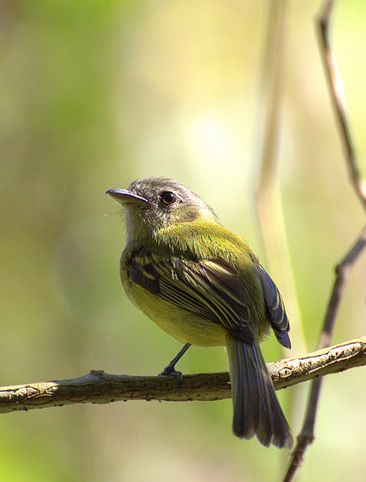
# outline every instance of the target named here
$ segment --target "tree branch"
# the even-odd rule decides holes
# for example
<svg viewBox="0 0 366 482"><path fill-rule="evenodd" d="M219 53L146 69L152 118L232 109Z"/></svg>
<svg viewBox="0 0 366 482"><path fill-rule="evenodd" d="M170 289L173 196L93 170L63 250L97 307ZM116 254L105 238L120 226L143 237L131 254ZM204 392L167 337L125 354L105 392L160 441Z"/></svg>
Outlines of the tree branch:
<svg viewBox="0 0 366 482"><path fill-rule="evenodd" d="M337 64L335 54L332 48L330 38L330 27L336 0L325 0L319 18L316 20L319 33L320 45L320 50L331 101L340 135L343 146L346 163L348 169L350 181L359 200L366 211L366 183L362 176L358 163L354 144L352 138L345 105L344 85Z"/></svg>
<svg viewBox="0 0 366 482"><path fill-rule="evenodd" d="M7 413L16 411L84 403L102 404L117 401L137 400L182 401L212 401L230 398L229 373L220 373L189 375L184 375L178 388L175 377L114 375L108 374L103 371L92 371L88 374L78 378L46 382L0 387L0 413ZM354 367L366 365L366 336L299 357L282 360L268 365L276 390L281 389L322 376L333 373L337 373Z"/></svg>
<svg viewBox="0 0 366 482"><path fill-rule="evenodd" d="M350 270L366 246L366 225L357 238L355 242L335 269L336 275L333 287L328 304L318 345L319 349L329 346L334 326ZM301 431L297 438L297 442L294 450L292 454L288 469L282 482L291 482L300 466L304 457L304 454L308 446L313 442L316 417L319 400L322 384L322 378L317 378L312 382L307 407L303 424Z"/></svg>
<svg viewBox="0 0 366 482"><path fill-rule="evenodd" d="M355 152L345 108L345 104L343 83L338 69L334 52L331 45L329 31L336 0L325 0L316 23L319 31L320 50L332 104L344 149L345 159L349 172L350 181L362 205L366 210L366 184L362 178ZM359 258L366 246L366 225L335 269L336 276L324 319L319 341L318 348L322 348L330 344L340 304L350 270ZM299 435L286 473L283 482L292 482L303 460L306 449L313 441L317 411L322 385L322 379L318 378L312 383L303 425Z"/></svg>

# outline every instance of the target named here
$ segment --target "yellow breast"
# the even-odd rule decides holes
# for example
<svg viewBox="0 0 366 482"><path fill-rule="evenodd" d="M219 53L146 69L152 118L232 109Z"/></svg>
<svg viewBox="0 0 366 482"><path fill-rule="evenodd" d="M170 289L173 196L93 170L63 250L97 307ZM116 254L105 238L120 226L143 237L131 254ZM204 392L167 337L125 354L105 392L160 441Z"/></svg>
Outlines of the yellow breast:
<svg viewBox="0 0 366 482"><path fill-rule="evenodd" d="M127 295L136 306L146 315L156 323L159 327L172 336L182 342L200 346L223 346L226 344L225 339L225 330L215 323L180 308L173 304L166 301L130 280L126 278L122 280L125 291Z"/></svg>

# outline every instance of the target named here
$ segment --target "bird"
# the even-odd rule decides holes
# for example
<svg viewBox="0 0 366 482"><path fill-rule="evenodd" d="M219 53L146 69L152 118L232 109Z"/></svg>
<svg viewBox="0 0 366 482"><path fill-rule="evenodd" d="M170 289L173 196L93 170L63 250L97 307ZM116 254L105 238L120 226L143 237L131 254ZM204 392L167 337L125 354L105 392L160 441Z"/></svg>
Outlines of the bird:
<svg viewBox="0 0 366 482"><path fill-rule="evenodd" d="M125 293L135 306L167 333L183 343L183 348L163 371L161 375L178 375L175 365L191 345L202 346L225 346L228 354L233 411L232 431L237 437L249 439L255 435L261 444L267 447L271 445L281 448L290 448L292 444L291 431L278 400L260 348L260 343L272 329L279 343L290 350L289 323L283 300L277 287L245 240L222 226L214 210L196 194L184 185L166 177L148 177L134 181L125 189L108 189L106 193L123 206L126 220L127 236L120 262L120 276Z"/></svg>

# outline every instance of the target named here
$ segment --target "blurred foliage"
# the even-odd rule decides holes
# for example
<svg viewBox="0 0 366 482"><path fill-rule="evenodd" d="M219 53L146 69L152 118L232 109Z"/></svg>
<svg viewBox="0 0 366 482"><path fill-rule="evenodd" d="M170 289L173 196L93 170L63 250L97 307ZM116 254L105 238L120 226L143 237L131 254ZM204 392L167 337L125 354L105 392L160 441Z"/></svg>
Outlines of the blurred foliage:
<svg viewBox="0 0 366 482"><path fill-rule="evenodd" d="M123 187L138 176L161 175L173 177L195 189L213 206L226 226L245 236L260 255L254 207L257 114L260 73L267 17L268 2L201 0L128 1L124 0L1 0L0 5L0 100L1 204L0 260L3 274L0 280L2 329L1 372L2 385L76 376L95 368L117 373L141 374L158 373L180 346L135 310L123 295L118 276L118 260L125 233L118 208L103 195L108 187ZM230 435L231 405L227 402L180 404L134 403L95 407L81 406L1 416L1 480L36 482L101 481L275 481L283 471L286 456L274 448L264 449L256 441L242 442ZM315 347L333 275L333 266L354 239L364 219L349 184L317 50L313 20L319 1L291 2L287 26L285 93L280 143L281 179L289 240L308 345ZM327 378L319 412L316 444L309 450L299 481L325 480L364 480L366 453L364 446L366 389L359 370ZM364 135L366 60L363 50L365 40L365 3L359 0L339 4L333 35L346 85L353 128L360 159L366 159L366 139ZM364 335L366 262L365 255L352 274L337 325L334 342ZM182 371L227 370L224 349L194 349L181 362ZM291 419L295 435L300 427L305 399L298 397ZM271 339L265 347L269 359L280 355Z"/></svg>

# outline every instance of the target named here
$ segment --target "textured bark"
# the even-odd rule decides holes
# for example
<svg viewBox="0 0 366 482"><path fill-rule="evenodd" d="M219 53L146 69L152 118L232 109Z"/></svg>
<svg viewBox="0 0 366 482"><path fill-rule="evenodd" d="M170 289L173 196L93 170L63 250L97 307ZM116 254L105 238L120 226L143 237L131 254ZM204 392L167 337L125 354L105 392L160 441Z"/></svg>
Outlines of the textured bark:
<svg viewBox="0 0 366 482"><path fill-rule="evenodd" d="M92 371L88 374L78 378L0 387L0 413L6 413L14 411L84 403L110 403L116 401L138 400L181 401L210 401L230 398L230 385L228 373L220 373L185 375L179 383L175 377L114 375L108 374L103 371ZM353 367L366 365L366 336L296 358L286 359L268 365L276 389L281 389L328 374L340 372Z"/></svg>

